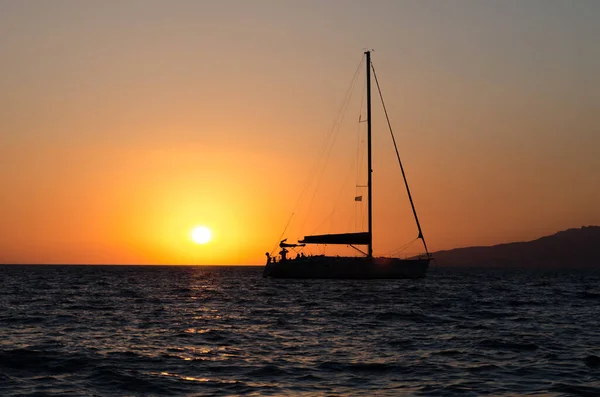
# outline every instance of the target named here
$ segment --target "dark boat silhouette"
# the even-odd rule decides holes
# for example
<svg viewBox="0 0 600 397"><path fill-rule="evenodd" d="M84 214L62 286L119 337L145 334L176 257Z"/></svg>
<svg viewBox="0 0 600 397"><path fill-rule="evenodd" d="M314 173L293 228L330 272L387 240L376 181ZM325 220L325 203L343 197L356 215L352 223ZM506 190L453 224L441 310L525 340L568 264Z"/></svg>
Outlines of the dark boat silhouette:
<svg viewBox="0 0 600 397"><path fill-rule="evenodd" d="M370 51L366 51L367 137L367 170L368 180L367 184L368 194L368 231L355 233L327 234L306 236L297 243L287 243L287 238L278 243L281 250L279 260L267 253L267 263L263 272L263 276L272 278L341 279L347 278L362 279L373 279L424 278L427 273L431 256L426 245L396 144L392 133L392 138L396 149L396 153L418 230L418 239L422 240L426 252L418 257L407 259L388 257L373 257L372 176L371 119L371 69L379 90L377 78L370 59ZM288 248L303 247L307 244L338 245L346 245L355 249L363 255L358 257L348 256L329 256L323 255L309 256L299 255L294 259L287 258ZM367 246L366 253L356 246ZM356 197L357 201L362 201L362 197ZM383 106L387 119L387 112Z"/></svg>

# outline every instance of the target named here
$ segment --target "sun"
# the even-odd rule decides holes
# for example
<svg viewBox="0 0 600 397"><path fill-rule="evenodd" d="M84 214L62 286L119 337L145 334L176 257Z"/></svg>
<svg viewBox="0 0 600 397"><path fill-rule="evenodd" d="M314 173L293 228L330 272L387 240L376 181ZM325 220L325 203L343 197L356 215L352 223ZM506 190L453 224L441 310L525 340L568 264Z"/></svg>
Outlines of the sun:
<svg viewBox="0 0 600 397"><path fill-rule="evenodd" d="M191 236L193 241L198 244L204 244L208 243L211 239L211 234L212 236L211 230L204 226L196 226L191 232Z"/></svg>

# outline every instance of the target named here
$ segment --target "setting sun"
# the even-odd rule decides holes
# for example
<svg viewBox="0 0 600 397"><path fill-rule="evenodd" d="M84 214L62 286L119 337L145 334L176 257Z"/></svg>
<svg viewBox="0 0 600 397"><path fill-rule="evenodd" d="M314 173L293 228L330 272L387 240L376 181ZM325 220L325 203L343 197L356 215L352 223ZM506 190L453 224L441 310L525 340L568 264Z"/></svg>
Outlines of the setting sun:
<svg viewBox="0 0 600 397"><path fill-rule="evenodd" d="M197 226L192 230L191 235L193 241L198 244L203 244L208 243L211 239L211 230L204 226Z"/></svg>

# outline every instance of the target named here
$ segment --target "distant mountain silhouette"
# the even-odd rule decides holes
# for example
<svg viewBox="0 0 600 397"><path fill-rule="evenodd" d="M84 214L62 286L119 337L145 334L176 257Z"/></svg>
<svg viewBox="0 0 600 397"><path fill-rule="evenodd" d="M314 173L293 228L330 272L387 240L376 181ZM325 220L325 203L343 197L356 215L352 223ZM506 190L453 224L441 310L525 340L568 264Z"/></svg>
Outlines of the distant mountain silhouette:
<svg viewBox="0 0 600 397"><path fill-rule="evenodd" d="M583 268L595 268L600 269L600 226L589 226L576 229L570 229L563 231L528 242L518 242L487 246L467 247L435 252L433 255L437 263L442 266L495 267L528 268L550 268L554 269Z"/></svg>

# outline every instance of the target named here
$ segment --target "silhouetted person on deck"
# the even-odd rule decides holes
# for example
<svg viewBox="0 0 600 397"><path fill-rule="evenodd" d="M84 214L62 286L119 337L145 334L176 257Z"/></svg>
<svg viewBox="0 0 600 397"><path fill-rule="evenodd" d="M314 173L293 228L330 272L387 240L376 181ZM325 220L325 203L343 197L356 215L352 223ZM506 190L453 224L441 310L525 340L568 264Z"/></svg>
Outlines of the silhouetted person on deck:
<svg viewBox="0 0 600 397"><path fill-rule="evenodd" d="M272 259L269 253L267 251L266 254L265 254L267 258L267 264L271 263L271 259Z"/></svg>
<svg viewBox="0 0 600 397"><path fill-rule="evenodd" d="M280 252L279 254L281 255L281 259L282 261L287 260L287 255L288 249L287 251L284 247Z"/></svg>

